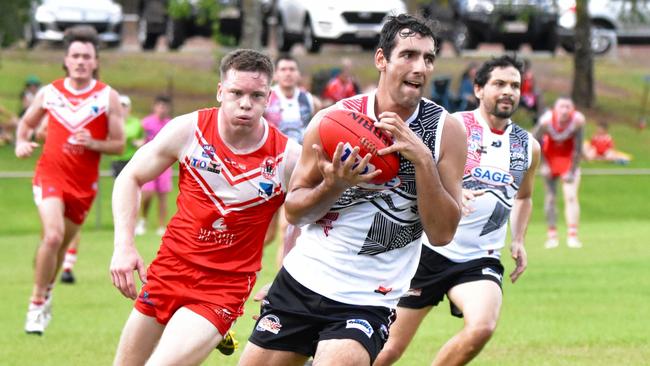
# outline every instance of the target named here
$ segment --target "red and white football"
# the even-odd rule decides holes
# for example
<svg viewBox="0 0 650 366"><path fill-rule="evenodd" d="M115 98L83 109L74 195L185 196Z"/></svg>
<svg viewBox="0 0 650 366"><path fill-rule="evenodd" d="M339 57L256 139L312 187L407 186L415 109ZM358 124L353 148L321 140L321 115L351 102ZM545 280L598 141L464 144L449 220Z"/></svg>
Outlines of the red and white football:
<svg viewBox="0 0 650 366"><path fill-rule="evenodd" d="M380 129L374 126L374 121L368 116L362 113L344 109L339 109L328 112L320 121L319 130L320 140L325 151L331 160L338 142L344 142L344 150L341 160L345 161L356 145L361 149L357 158L359 162L368 152L372 155L368 165L367 173L380 169L382 173L371 182L375 184L384 184L394 179L399 171L400 161L397 152L385 155L378 155L376 151L392 145L392 139Z"/></svg>

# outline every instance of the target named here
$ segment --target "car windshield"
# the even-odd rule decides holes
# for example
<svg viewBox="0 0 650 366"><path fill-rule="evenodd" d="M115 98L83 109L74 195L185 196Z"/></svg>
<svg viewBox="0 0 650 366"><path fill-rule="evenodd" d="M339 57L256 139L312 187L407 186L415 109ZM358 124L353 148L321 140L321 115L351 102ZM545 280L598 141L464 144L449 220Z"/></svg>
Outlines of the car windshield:
<svg viewBox="0 0 650 366"><path fill-rule="evenodd" d="M46 5L68 5L73 4L79 7L84 7L82 6L78 6L80 5L78 1L62 0L42 0L42 3ZM105 4L112 3L112 0L94 0L92 1L96 4Z"/></svg>

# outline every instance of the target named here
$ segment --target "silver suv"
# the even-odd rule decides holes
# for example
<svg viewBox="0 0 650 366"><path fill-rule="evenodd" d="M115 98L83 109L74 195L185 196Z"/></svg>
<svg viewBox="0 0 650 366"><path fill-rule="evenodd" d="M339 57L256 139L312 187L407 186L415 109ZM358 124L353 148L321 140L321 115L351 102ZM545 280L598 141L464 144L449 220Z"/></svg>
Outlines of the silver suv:
<svg viewBox="0 0 650 366"><path fill-rule="evenodd" d="M612 46L613 40L606 31L613 31L619 43L650 43L650 5L648 1L636 1L635 7L633 1L623 0L590 0L588 9L592 25L592 37L591 41L592 51L597 54L606 53ZM558 20L560 38L562 47L571 52L574 48L574 28L576 23L575 0L559 0L560 16Z"/></svg>
<svg viewBox="0 0 650 366"><path fill-rule="evenodd" d="M554 52L558 43L557 30L558 9L555 0L457 0L451 1L456 17L466 29L464 42L458 46L467 49L474 49L482 42L493 42L502 43L507 50L516 50L524 43L530 43L533 50L544 50Z"/></svg>

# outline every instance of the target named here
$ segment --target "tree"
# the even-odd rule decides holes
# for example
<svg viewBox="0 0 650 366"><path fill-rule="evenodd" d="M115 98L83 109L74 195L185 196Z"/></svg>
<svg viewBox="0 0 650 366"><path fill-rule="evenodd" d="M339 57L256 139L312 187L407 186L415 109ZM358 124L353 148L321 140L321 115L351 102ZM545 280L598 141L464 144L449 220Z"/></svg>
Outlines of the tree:
<svg viewBox="0 0 650 366"><path fill-rule="evenodd" d="M574 75L572 93L572 98L577 106L589 108L595 103L594 82L593 55L591 48L591 23L588 10L588 4L589 0L576 0L576 14L577 20L575 30Z"/></svg>
<svg viewBox="0 0 650 366"><path fill-rule="evenodd" d="M241 48L260 49L261 47L261 42L262 24L260 20L262 18L260 0L242 0L242 6L244 15L243 19L242 36L240 44Z"/></svg>
<svg viewBox="0 0 650 366"><path fill-rule="evenodd" d="M23 25L25 24L30 5L29 0L2 0L0 3L0 47L5 47L9 46L22 37Z"/></svg>

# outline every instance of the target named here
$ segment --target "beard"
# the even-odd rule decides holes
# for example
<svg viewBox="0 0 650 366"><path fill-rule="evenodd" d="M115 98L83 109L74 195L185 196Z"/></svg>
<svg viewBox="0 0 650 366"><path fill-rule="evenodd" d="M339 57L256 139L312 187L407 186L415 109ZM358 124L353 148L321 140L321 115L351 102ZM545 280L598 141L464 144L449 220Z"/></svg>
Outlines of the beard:
<svg viewBox="0 0 650 366"><path fill-rule="evenodd" d="M495 116L496 117L504 119L506 118L510 118L515 112L517 108L517 103L513 103L515 102L513 100L512 108L508 110L500 110L499 107L499 100L495 105L491 114Z"/></svg>

